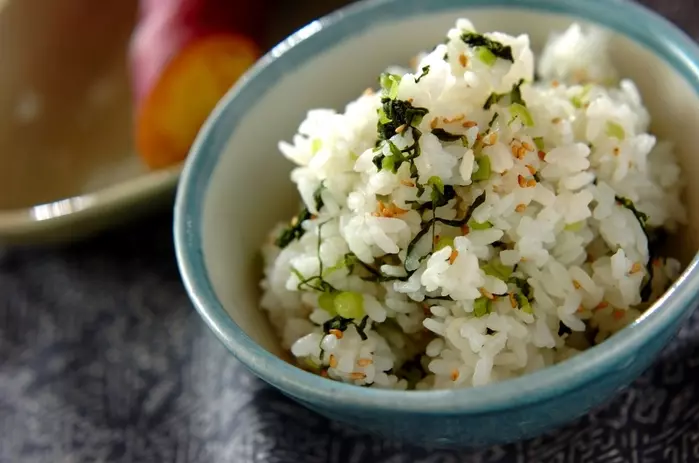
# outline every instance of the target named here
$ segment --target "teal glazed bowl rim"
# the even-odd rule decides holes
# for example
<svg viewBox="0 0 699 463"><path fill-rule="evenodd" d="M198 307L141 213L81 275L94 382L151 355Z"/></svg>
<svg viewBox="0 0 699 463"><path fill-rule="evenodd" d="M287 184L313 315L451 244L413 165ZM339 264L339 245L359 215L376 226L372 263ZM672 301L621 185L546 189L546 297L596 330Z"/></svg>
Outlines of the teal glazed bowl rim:
<svg viewBox="0 0 699 463"><path fill-rule="evenodd" d="M665 19L641 6L625 0L369 0L351 5L311 23L276 46L245 74L220 102L203 127L191 150L180 181L175 207L174 234L177 260L186 289L200 315L219 339L236 357L259 377L289 395L309 403L340 403L344 406L411 413L438 414L480 414L520 407L581 388L607 372L631 363L646 340L651 339L693 307L692 301L699 292L699 256L695 255L685 272L666 294L636 322L603 343L561 363L521 377L477 388L425 391L398 391L359 387L329 380L305 371L284 361L257 344L230 317L218 299L208 277L203 254L202 217L209 182L231 134L249 107L255 105L276 78L353 35L361 33L384 21L461 8L516 8L571 16L603 25L645 46L663 59L699 93L699 48L690 38Z"/></svg>

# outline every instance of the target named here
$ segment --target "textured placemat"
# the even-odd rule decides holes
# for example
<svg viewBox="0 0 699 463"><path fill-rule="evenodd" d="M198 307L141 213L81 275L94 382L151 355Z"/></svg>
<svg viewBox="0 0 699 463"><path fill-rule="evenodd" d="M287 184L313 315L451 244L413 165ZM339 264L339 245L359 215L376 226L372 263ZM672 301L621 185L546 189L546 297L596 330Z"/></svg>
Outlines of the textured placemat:
<svg viewBox="0 0 699 463"><path fill-rule="evenodd" d="M699 461L699 313L687 324L651 371L601 409L557 432L532 441L475 452L416 449L350 431L296 405L248 374L223 348L197 317L179 281L171 241L171 218L168 214L65 249L0 250L0 463L162 462L167 463L292 463L509 462L629 462L633 463ZM699 1L658 1L658 10L699 38Z"/></svg>

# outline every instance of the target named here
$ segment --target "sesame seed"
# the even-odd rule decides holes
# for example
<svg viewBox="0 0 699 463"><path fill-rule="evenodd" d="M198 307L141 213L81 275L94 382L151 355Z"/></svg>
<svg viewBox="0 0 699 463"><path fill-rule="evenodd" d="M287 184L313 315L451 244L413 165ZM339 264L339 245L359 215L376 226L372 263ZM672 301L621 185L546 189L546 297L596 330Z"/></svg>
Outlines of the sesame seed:
<svg viewBox="0 0 699 463"><path fill-rule="evenodd" d="M401 184L408 187L414 187L415 185L415 183L409 180L405 180L405 179L400 181Z"/></svg>
<svg viewBox="0 0 699 463"><path fill-rule="evenodd" d="M527 151L523 146L519 146L517 150L516 158L521 159L525 156L526 156Z"/></svg>
<svg viewBox="0 0 699 463"><path fill-rule="evenodd" d="M556 88L557 87L559 86L559 82L557 80L553 80L551 83L552 87Z"/></svg>
<svg viewBox="0 0 699 463"><path fill-rule="evenodd" d="M396 133L400 134L406 129L407 125L405 124L402 125L396 128Z"/></svg>
<svg viewBox="0 0 699 463"><path fill-rule="evenodd" d="M519 204L515 207L515 211L519 213L523 212L526 210L527 206L526 204L522 203L520 204Z"/></svg>
<svg viewBox="0 0 699 463"><path fill-rule="evenodd" d="M334 354L331 354L329 358L329 366L332 368L336 368L338 363L337 359Z"/></svg>
<svg viewBox="0 0 699 463"><path fill-rule="evenodd" d="M508 296L509 296L509 298L510 304L513 309L517 307L517 302L515 298L515 296L513 292L510 292Z"/></svg>
<svg viewBox="0 0 699 463"><path fill-rule="evenodd" d="M337 329L330 329L329 332L329 334L333 335L338 339L342 339L343 337L343 332Z"/></svg>
<svg viewBox="0 0 699 463"><path fill-rule="evenodd" d="M459 377L460 374L458 369L453 369L451 372L450 376L452 381L456 381Z"/></svg>
<svg viewBox="0 0 699 463"><path fill-rule="evenodd" d="M489 139L489 145L493 145L497 142L498 138L497 134L495 133L491 133Z"/></svg>
<svg viewBox="0 0 699 463"><path fill-rule="evenodd" d="M373 363L373 361L372 359L364 358L360 358L359 360L358 358L357 364L362 367L365 367Z"/></svg>
<svg viewBox="0 0 699 463"><path fill-rule="evenodd" d="M584 308L582 304L580 305L579 306L576 311L579 313L584 312L585 309Z"/></svg>
<svg viewBox="0 0 699 463"><path fill-rule="evenodd" d="M559 117L555 117L557 118L553 118L551 121L553 124L557 124L561 122L563 120Z"/></svg>
<svg viewBox="0 0 699 463"><path fill-rule="evenodd" d="M366 88L363 93L366 96L370 96L374 94L374 90L373 89L369 87L370 88Z"/></svg>
<svg viewBox="0 0 699 463"><path fill-rule="evenodd" d="M523 142L522 145L527 151L534 151L534 149L529 143L525 142Z"/></svg>
<svg viewBox="0 0 699 463"><path fill-rule="evenodd" d="M540 150L539 149L538 154L539 159L543 161L545 159L546 153L544 151Z"/></svg>
<svg viewBox="0 0 699 463"><path fill-rule="evenodd" d="M634 262L631 267L630 271L630 275L631 274L637 273L641 271L643 267L641 263L637 262Z"/></svg>
<svg viewBox="0 0 699 463"><path fill-rule="evenodd" d="M620 150L619 147L614 147L613 152L614 156L618 156L620 154Z"/></svg>
<svg viewBox="0 0 699 463"><path fill-rule="evenodd" d="M526 186L532 188L530 187L535 187L537 184L536 180L532 178L527 180Z"/></svg>
<svg viewBox="0 0 699 463"><path fill-rule="evenodd" d="M356 380L361 380L366 378L366 374L361 372L353 372L349 375L351 379Z"/></svg>
<svg viewBox="0 0 699 463"><path fill-rule="evenodd" d="M453 248L449 257L449 263L452 264L454 263L459 254L458 250L454 249Z"/></svg>
<svg viewBox="0 0 699 463"><path fill-rule="evenodd" d="M594 310L601 310L606 308L610 305L605 301L601 301L595 308Z"/></svg>
<svg viewBox="0 0 699 463"><path fill-rule="evenodd" d="M535 175L537 172L536 168L529 164L528 163L525 167L528 169L531 175Z"/></svg>
<svg viewBox="0 0 699 463"><path fill-rule="evenodd" d="M435 129L437 126L439 121L438 118L433 118L431 121L430 125L431 129Z"/></svg>
<svg viewBox="0 0 699 463"><path fill-rule="evenodd" d="M580 283L576 280L572 280L572 283L574 287L576 290L581 288L581 287Z"/></svg>
<svg viewBox="0 0 699 463"><path fill-rule="evenodd" d="M525 188L527 185L527 181L524 176L522 176L521 174L517 176L518 184L521 188Z"/></svg>
<svg viewBox="0 0 699 463"><path fill-rule="evenodd" d="M462 126L465 128L470 128L478 125L477 124L475 121L470 121L470 120L462 123Z"/></svg>
<svg viewBox="0 0 699 463"><path fill-rule="evenodd" d="M411 96L411 98L408 98L406 101L411 104L412 104L414 100Z"/></svg>

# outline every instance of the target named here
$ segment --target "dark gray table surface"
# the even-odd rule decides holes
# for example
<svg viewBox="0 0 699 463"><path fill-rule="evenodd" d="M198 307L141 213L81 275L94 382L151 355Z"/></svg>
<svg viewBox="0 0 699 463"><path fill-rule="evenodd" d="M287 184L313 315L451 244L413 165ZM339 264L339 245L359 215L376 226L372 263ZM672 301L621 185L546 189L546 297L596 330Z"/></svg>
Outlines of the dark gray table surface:
<svg viewBox="0 0 699 463"><path fill-rule="evenodd" d="M699 313L687 324L649 372L605 406L557 432L532 441L475 452L463 452L412 448L350 431L296 405L246 372L224 349L196 316L180 282L171 242L171 216L166 213L79 244L58 248L20 250L0 249L0 462L74 463L91 462L237 463L260 462L334 463L467 462L631 462L635 463L699 461ZM655 0L647 2L699 40L699 0Z"/></svg>

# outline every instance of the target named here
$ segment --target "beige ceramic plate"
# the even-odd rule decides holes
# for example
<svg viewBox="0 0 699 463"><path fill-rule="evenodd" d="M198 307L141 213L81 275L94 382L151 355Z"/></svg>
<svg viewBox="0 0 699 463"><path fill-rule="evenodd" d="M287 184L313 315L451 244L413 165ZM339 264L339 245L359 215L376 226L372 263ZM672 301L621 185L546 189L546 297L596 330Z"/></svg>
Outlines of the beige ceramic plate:
<svg viewBox="0 0 699 463"><path fill-rule="evenodd" d="M169 203L180 172L180 166L157 172L149 172L133 149L131 133L131 98L126 66L126 50L137 12L137 0L0 0L0 158L0 243L33 243L75 239Z"/></svg>

